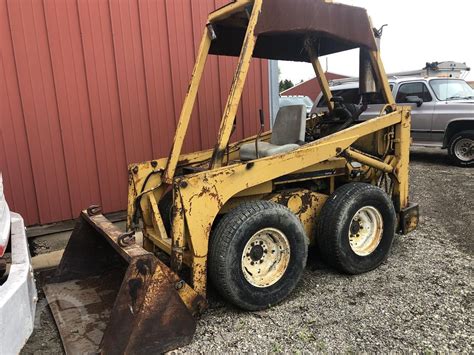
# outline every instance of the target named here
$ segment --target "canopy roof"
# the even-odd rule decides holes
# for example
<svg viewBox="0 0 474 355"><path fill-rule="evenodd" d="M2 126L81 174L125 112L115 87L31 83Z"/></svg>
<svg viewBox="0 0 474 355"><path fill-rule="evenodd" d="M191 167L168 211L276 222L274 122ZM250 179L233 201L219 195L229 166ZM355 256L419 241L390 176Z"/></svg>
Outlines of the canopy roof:
<svg viewBox="0 0 474 355"><path fill-rule="evenodd" d="M305 45L309 38L318 57L359 47L365 47L372 50L377 49L369 18L365 9L348 5L333 3L327 3L323 0L263 0L262 10L255 31L257 40L253 56L260 58L309 62L310 60ZM212 54L232 56L239 56L243 43L248 21L245 12L239 12L223 20L213 23L217 38L212 41L210 52Z"/></svg>

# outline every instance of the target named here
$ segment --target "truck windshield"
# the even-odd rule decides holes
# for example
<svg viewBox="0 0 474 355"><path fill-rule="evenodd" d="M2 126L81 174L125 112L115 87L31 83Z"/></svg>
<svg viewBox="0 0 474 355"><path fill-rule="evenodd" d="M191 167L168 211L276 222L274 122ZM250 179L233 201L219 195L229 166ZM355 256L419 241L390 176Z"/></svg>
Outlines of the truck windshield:
<svg viewBox="0 0 474 355"><path fill-rule="evenodd" d="M474 99L474 90L463 80L441 79L430 80L430 84L438 99L442 101L451 100Z"/></svg>

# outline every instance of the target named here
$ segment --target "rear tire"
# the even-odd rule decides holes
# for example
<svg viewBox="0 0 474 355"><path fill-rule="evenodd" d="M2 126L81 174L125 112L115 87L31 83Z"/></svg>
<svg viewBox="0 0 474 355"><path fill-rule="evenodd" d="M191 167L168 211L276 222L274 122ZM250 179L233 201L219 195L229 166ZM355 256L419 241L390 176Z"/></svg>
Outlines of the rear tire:
<svg viewBox="0 0 474 355"><path fill-rule="evenodd" d="M396 216L393 204L388 195L381 189L366 183L349 183L337 189L329 198L322 208L318 221L316 240L322 257L328 264L343 272L350 274L360 274L377 268L388 256L395 233L396 223Z"/></svg>
<svg viewBox="0 0 474 355"><path fill-rule="evenodd" d="M448 148L448 153L453 163L459 166L464 167L470 167L474 166L474 131L463 131L454 135L451 139Z"/></svg>
<svg viewBox="0 0 474 355"><path fill-rule="evenodd" d="M242 309L249 310L261 310L276 304L280 302L290 294L302 276L307 260L308 241L300 221L293 213L284 206L268 201L254 201L244 203L225 215L218 224L211 237L208 262L211 281L220 294L226 299Z"/></svg>

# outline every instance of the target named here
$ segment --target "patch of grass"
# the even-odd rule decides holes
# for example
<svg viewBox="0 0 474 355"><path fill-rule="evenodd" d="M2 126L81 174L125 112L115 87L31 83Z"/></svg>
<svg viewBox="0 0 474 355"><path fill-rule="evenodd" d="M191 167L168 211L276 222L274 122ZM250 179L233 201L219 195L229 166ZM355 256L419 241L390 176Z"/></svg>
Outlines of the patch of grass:
<svg viewBox="0 0 474 355"><path fill-rule="evenodd" d="M238 320L238 321L234 323L234 330L238 331L239 330L243 329L246 324L246 322L242 319Z"/></svg>
<svg viewBox="0 0 474 355"><path fill-rule="evenodd" d="M326 352L327 350L327 346L324 340L321 339L316 341L315 348L318 352Z"/></svg>
<svg viewBox="0 0 474 355"><path fill-rule="evenodd" d="M272 348L271 352L276 353L280 353L282 352L282 348L280 344L276 343L274 343L272 344Z"/></svg>
<svg viewBox="0 0 474 355"><path fill-rule="evenodd" d="M301 340L305 342L311 342L317 340L313 333L310 331L306 329L303 329L297 334L300 340Z"/></svg>

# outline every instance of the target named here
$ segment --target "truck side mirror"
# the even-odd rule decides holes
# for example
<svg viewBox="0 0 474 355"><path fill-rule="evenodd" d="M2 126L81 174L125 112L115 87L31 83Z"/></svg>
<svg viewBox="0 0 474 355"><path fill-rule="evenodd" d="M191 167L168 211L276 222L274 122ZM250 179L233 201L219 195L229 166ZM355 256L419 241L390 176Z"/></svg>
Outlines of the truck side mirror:
<svg viewBox="0 0 474 355"><path fill-rule="evenodd" d="M409 103L414 103L419 107L423 104L423 100L420 97L416 96L406 96L406 102Z"/></svg>

